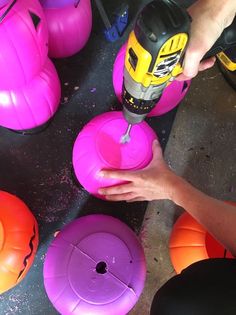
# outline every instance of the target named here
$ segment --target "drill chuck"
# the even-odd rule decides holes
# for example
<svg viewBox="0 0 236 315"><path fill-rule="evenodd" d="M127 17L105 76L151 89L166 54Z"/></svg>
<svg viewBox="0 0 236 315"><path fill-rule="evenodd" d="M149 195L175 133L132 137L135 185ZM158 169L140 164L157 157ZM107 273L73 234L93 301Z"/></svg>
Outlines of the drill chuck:
<svg viewBox="0 0 236 315"><path fill-rule="evenodd" d="M139 123L144 120L146 116L154 107L156 103L160 98L165 87L166 87L166 83L158 85L159 86L149 85L147 88L140 83L135 81L129 74L125 68L124 73L124 81L122 97L123 103L123 113L128 123L133 124Z"/></svg>
<svg viewBox="0 0 236 315"><path fill-rule="evenodd" d="M141 122L145 119L146 115L147 114L136 114L130 111L124 106L123 109L123 114L125 118L128 123L134 125L132 124L137 124Z"/></svg>

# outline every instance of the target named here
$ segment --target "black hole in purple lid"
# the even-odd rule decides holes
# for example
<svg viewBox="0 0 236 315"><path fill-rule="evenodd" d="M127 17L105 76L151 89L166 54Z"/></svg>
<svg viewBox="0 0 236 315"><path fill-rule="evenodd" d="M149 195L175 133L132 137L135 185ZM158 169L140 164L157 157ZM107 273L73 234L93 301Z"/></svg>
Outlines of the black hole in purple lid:
<svg viewBox="0 0 236 315"><path fill-rule="evenodd" d="M107 271L107 264L104 262L103 261L99 262L96 266L96 272L100 274L105 274Z"/></svg>

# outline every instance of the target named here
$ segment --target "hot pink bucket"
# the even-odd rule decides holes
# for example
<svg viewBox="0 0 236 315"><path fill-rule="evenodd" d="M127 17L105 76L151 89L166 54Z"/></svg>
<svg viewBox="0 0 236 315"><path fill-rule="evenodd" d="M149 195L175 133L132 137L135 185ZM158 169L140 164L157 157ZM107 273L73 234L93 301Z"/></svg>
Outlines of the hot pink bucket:
<svg viewBox="0 0 236 315"><path fill-rule="evenodd" d="M92 13L90 0L63 0L58 1L46 0L41 0L47 20L49 32L49 56L55 58L61 58L68 57L77 53L84 47L88 40L91 32L92 24Z"/></svg>
<svg viewBox="0 0 236 315"><path fill-rule="evenodd" d="M48 32L45 17L41 6L38 1L22 0L18 0L6 16L0 25L0 43L1 43L0 56L0 125L15 130L22 130L31 129L42 125L52 117L58 108L60 100L60 84L58 76L54 66L48 58ZM0 15L5 13L7 6L4 6L0 11Z"/></svg>
<svg viewBox="0 0 236 315"><path fill-rule="evenodd" d="M152 143L157 137L155 133L146 122L134 125L131 131L131 142L124 144L120 143L121 136L126 132L127 124L121 112L109 112L96 117L89 122L79 134L75 142L73 150L73 165L76 176L81 185L89 192L97 197L102 198L102 196L98 194L98 188L121 184L120 180L102 178L99 174L101 169L137 170L146 167L150 162L152 158Z"/></svg>

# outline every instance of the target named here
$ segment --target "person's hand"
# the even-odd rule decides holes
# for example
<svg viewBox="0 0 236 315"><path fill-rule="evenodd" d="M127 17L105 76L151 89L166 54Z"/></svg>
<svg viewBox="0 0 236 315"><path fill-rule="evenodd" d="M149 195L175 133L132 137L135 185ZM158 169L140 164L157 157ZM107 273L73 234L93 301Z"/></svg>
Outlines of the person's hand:
<svg viewBox="0 0 236 315"><path fill-rule="evenodd" d="M165 162L162 155L162 151L160 145L156 139L153 143L153 158L150 164L145 168L141 170L137 171L117 171L103 170L99 173L102 177L120 179L128 182L128 183L106 188L102 188L99 190L99 194L104 195L107 200L118 201L125 200L129 202L138 201L142 201L144 200L149 201L157 199L172 199L172 195L174 190L175 185L180 178L171 171Z"/></svg>
<svg viewBox="0 0 236 315"><path fill-rule="evenodd" d="M215 57L212 57L201 62L204 56L210 49L220 36L224 29L230 25L235 17L236 9L236 0L197 0L189 9L189 13L192 18L189 43L185 54L183 66L183 73L177 77L177 80L184 80L195 77L199 71L202 71L213 66L215 61Z"/></svg>

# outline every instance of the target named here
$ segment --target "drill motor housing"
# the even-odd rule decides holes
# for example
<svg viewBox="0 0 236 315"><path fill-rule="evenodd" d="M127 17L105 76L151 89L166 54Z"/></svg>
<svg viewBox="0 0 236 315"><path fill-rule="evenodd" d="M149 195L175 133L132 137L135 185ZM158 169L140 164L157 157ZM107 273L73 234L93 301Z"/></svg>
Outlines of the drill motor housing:
<svg viewBox="0 0 236 315"><path fill-rule="evenodd" d="M123 94L123 109L124 115L129 124L133 124L141 122L152 109L161 96L163 91L173 77L179 73L179 67L177 66L185 50L188 39L191 19L186 10L184 10L172 0L154 0L144 7L138 15L135 26L129 37L125 60Z"/></svg>

